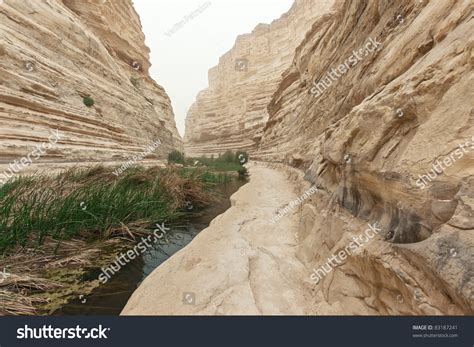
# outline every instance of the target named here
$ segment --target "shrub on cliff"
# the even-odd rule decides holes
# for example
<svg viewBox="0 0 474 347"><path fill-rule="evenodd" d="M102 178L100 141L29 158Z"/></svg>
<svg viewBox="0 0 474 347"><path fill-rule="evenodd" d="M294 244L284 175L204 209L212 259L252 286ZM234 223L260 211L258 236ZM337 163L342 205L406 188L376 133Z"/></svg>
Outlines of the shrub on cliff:
<svg viewBox="0 0 474 347"><path fill-rule="evenodd" d="M94 100L89 96L87 96L83 98L83 102L85 106L90 107L94 105Z"/></svg>
<svg viewBox="0 0 474 347"><path fill-rule="evenodd" d="M130 81L135 88L138 88L139 86L139 79L135 77L130 77Z"/></svg>

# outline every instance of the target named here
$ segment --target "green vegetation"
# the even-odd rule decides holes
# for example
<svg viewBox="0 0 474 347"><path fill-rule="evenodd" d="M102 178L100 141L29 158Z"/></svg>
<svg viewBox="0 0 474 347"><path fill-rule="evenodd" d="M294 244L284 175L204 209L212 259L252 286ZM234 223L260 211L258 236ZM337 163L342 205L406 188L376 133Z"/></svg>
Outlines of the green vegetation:
<svg viewBox="0 0 474 347"><path fill-rule="evenodd" d="M180 216L187 201L191 201L194 206L205 206L216 199L211 192L212 184L222 182L229 178L208 172L202 169L169 169L132 167L118 177L113 174L114 169L99 166L88 169L71 169L54 176L37 175L32 177L22 177L8 182L0 188L0 251L19 245L39 246L47 239L52 239L59 243L63 240L78 238L85 240L106 239L117 235L118 231L134 227L146 228L157 222L176 220Z"/></svg>
<svg viewBox="0 0 474 347"><path fill-rule="evenodd" d="M94 101L90 96L87 96L83 98L83 103L88 107L89 107L93 106L95 102Z"/></svg>
<svg viewBox="0 0 474 347"><path fill-rule="evenodd" d="M196 158L190 158L186 159L186 165L193 165L196 161L199 166L204 166L212 170L217 171L225 172L232 171L240 173L247 170L242 165L248 162L248 153L240 151L237 152L227 151L218 157L214 159L212 155L211 158L202 157Z"/></svg>
<svg viewBox="0 0 474 347"><path fill-rule="evenodd" d="M239 169L238 172L240 178L244 178L248 176L248 172L247 168L243 167Z"/></svg>
<svg viewBox="0 0 474 347"><path fill-rule="evenodd" d="M185 158L184 153L174 150L174 151L168 154L168 162L171 163L185 164Z"/></svg>
<svg viewBox="0 0 474 347"><path fill-rule="evenodd" d="M139 86L139 79L135 77L131 76L133 77L130 77L130 81L135 88L138 88Z"/></svg>
<svg viewBox="0 0 474 347"><path fill-rule="evenodd" d="M231 177L224 173L214 173L206 171L205 171L201 178L204 182L209 183L216 183L218 184L223 183L227 183L231 181Z"/></svg>

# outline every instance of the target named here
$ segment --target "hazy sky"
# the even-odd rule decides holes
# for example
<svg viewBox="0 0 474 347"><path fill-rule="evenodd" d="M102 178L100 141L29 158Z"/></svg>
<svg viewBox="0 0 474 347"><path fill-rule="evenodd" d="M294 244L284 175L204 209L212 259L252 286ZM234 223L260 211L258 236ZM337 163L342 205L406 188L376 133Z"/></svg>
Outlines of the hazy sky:
<svg viewBox="0 0 474 347"><path fill-rule="evenodd" d="M258 23L269 23L273 20L278 18L291 7L293 0L133 0L135 8L140 16L146 39L146 43L151 50L151 75L157 82L165 88L171 99L179 132L184 136L185 120L186 114L199 91L206 88L208 84L208 70L217 64L220 56L231 49L238 35L251 32ZM174 28L179 30L170 32ZM184 20L181 25L177 24Z"/></svg>

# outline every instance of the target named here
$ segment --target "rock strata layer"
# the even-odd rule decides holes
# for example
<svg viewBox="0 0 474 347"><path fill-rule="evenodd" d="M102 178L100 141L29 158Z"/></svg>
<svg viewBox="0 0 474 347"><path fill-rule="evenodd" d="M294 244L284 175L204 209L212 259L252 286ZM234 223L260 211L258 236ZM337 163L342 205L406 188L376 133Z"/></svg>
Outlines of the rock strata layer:
<svg viewBox="0 0 474 347"><path fill-rule="evenodd" d="M149 50L145 45L139 18L130 1L73 0L55 1L25 1L5 0L0 3L0 169L32 152L35 147L47 141L53 130L58 129L61 137L59 142L33 163L44 168L91 163L120 163L144 151L158 140L162 143L147 159L156 161L165 157L168 152L175 148L182 149L181 139L176 128L170 101L163 88L156 84L149 76ZM84 99L88 95L95 104L89 107L84 104Z"/></svg>
<svg viewBox="0 0 474 347"><path fill-rule="evenodd" d="M270 24L259 24L252 33L239 36L233 48L221 57L218 65L209 71L209 87L198 94L196 101L189 110L186 121L186 130L184 138L186 155L194 157L216 155L227 150L245 150L251 153L255 150L263 128L268 118L267 105L275 89L281 81L281 74L290 67L295 49L302 40L315 18L319 17L329 10L333 0L297 0L288 12Z"/></svg>

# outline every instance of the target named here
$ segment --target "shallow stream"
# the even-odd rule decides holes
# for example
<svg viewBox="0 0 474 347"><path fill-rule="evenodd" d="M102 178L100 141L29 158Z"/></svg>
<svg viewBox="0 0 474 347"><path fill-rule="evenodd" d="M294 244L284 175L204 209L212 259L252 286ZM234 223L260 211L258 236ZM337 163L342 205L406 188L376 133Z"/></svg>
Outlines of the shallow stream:
<svg viewBox="0 0 474 347"><path fill-rule="evenodd" d="M57 315L119 315L133 292L144 279L150 273L170 257L190 243L197 234L208 226L213 219L227 210L230 206L230 196L247 182L235 179L228 183L218 185L215 189L221 197L220 202L212 205L196 213L190 212L191 216L179 226L170 226L171 230L167 232L167 237L152 245L150 249L124 266L104 284L93 290L91 294L73 299L52 314ZM89 276L97 278L101 271L97 269L97 273L91 273Z"/></svg>

